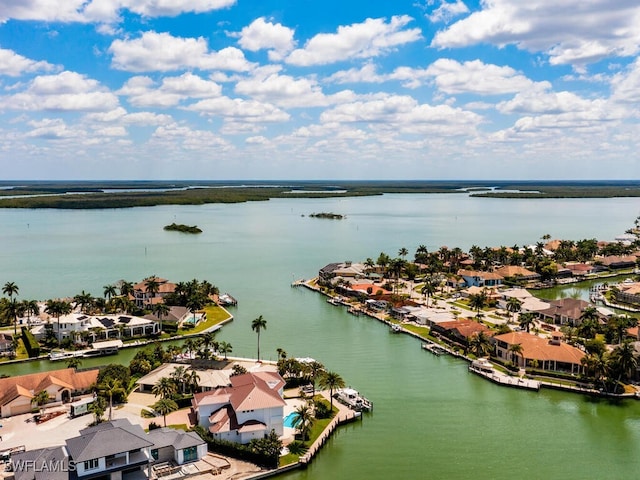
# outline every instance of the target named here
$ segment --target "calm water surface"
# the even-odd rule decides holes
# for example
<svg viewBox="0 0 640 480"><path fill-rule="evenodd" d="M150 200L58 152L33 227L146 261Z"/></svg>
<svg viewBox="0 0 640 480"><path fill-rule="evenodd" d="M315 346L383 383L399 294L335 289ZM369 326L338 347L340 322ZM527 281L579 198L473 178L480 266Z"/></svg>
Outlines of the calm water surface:
<svg viewBox="0 0 640 480"><path fill-rule="evenodd" d="M640 211L638 199L507 200L470 198L463 195L388 195L368 198L281 200L231 205L175 206L92 211L0 210L0 283L15 281L20 288L20 297L41 299L74 295L84 290L100 296L105 285L123 278L134 281L153 274L175 281L207 279L239 299L234 322L224 327L218 338L231 342L234 355L255 356L257 337L250 327L251 320L261 314L269 322L261 337L261 350L266 358L275 358L278 346L295 356L311 356L326 364L373 401L376 409L361 422L342 428L307 470L283 476L288 479L377 479L404 478L454 479L571 478L634 478L640 469L640 403L628 402L617 404L546 390L536 393L501 388L469 374L463 361L429 355L410 337L389 334L387 327L369 319L353 317L311 292L289 287L292 279L313 277L319 268L332 261L375 259L382 250L394 257L402 246L412 253L420 243L433 250L445 245L467 249L471 246L531 244L547 233L556 239L612 238L628 229ZM162 226L174 222L200 226L205 233L195 236L163 231ZM348 216L340 221L308 218L308 213L333 212Z"/></svg>

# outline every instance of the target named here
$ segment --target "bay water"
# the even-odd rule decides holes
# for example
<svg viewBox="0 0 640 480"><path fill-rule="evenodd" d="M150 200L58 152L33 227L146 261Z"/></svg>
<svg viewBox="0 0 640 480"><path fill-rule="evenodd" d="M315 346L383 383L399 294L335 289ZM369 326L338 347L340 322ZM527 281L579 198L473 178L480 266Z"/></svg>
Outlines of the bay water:
<svg viewBox="0 0 640 480"><path fill-rule="evenodd" d="M44 299L76 295L83 290L100 297L106 285L122 279L136 281L153 274L173 281L208 280L238 299L234 321L223 328L217 337L234 345L232 355L256 357L257 337L249 323L260 314L268 321L259 344L263 358L274 359L279 346L291 356L314 357L374 402L374 411L360 422L340 428L308 468L282 476L288 479L368 479L423 478L433 479L590 478L633 479L640 470L640 403L633 401L613 402L547 390L534 393L499 387L468 373L464 362L423 352L418 341L405 335L391 335L387 327L369 318L355 317L306 289L289 287L294 279L315 277L319 268L332 261L375 259L383 251L394 258L403 246L412 254L419 244L435 250L442 246L460 247L534 244L543 235L576 240L584 238L612 239L630 227L640 210L638 199L564 199L528 200L472 198L465 194L397 195L332 199L286 199L226 205L178 206L96 210L0 210L0 284L11 280L19 286L19 299ZM163 231L164 225L174 222L201 227L203 234L191 235ZM18 367L0 366L0 373L16 374L42 367L35 363ZM309 213L330 212L346 215L344 220L311 219Z"/></svg>

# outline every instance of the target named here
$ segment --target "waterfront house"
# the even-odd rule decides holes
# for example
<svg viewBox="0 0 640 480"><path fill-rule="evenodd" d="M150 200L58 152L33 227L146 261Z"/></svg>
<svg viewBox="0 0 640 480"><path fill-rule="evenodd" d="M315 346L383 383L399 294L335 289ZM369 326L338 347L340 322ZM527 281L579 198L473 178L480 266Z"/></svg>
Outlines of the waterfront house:
<svg viewBox="0 0 640 480"><path fill-rule="evenodd" d="M97 379L99 370L95 369L78 372L73 368L63 369L4 378L0 378L0 417L7 417L30 412L33 407L32 400L39 392L44 391L48 393L51 402L70 402L74 396L88 392Z"/></svg>
<svg viewBox="0 0 640 480"><path fill-rule="evenodd" d="M151 335L159 333L159 323L154 319L144 318L131 315L88 315L77 312L55 318L50 318L50 324L35 325L30 331L39 339L45 338L47 329L51 328L59 341L69 338L78 343L84 337L94 341L99 338L107 339L112 338L121 338L122 335L130 337Z"/></svg>
<svg viewBox="0 0 640 480"><path fill-rule="evenodd" d="M614 295L617 302L629 304L635 306L640 306L640 282L636 282L634 283L622 284L618 285L618 289L614 291Z"/></svg>
<svg viewBox="0 0 640 480"><path fill-rule="evenodd" d="M127 419L118 419L82 429L79 436L67 439L64 446L53 447L31 450L11 456L16 480L122 480L127 478L138 479L152 478L148 468L155 463L173 462L178 465L199 460L207 454L207 444L194 432L187 432L165 428L153 430L146 434L140 426L132 424Z"/></svg>
<svg viewBox="0 0 640 480"><path fill-rule="evenodd" d="M549 303L538 298L531 294L530 292L523 288L512 288L498 292L500 296L497 301L497 307L507 311L507 307L508 303L511 298L516 298L521 302L521 312L536 312L547 309L551 306Z"/></svg>
<svg viewBox="0 0 640 480"><path fill-rule="evenodd" d="M460 319L451 321L436 323L431 326L431 334L438 335L448 338L450 340L463 346L467 346L470 338L474 335L484 332L485 334L489 335L491 331L487 326L479 322L469 319Z"/></svg>
<svg viewBox="0 0 640 480"><path fill-rule="evenodd" d="M582 370L581 358L586 354L581 350L561 341L562 336L561 332L553 332L551 338L540 337L526 332L512 332L494 336L493 340L496 350L496 357L505 362L513 362L520 368L528 367L551 371L566 372L573 374L579 374ZM521 346L521 353L513 354L510 350L511 346L517 344Z"/></svg>
<svg viewBox="0 0 640 480"><path fill-rule="evenodd" d="M154 386L163 378L170 378L177 368L181 367L185 369L185 378L195 371L198 376L198 391L210 391L217 388L231 385L230 377L232 373L232 369L227 368L223 369L207 368L195 368L189 365L174 363L167 363L160 366L142 377L135 382L139 391L144 392L151 392Z"/></svg>
<svg viewBox="0 0 640 480"><path fill-rule="evenodd" d="M592 274L596 271L593 265L587 263L573 262L568 262L564 264L564 268L568 269L574 277L584 277Z"/></svg>
<svg viewBox="0 0 640 480"><path fill-rule="evenodd" d="M502 284L503 277L497 273L491 272L478 271L461 269L457 273L457 275L463 278L466 287L496 287Z"/></svg>
<svg viewBox="0 0 640 480"><path fill-rule="evenodd" d="M611 270L614 270L626 268L632 268L636 266L637 258L632 255L628 256L608 256L598 259L601 264Z"/></svg>
<svg viewBox="0 0 640 480"><path fill-rule="evenodd" d="M163 303L163 299L168 295L175 292L176 284L170 282L166 279L155 277L154 279L157 284L157 291L149 291L147 285L147 279L144 280L134 285L133 288L132 299L138 308L147 308L158 303Z"/></svg>
<svg viewBox="0 0 640 480"><path fill-rule="evenodd" d="M195 416L197 424L207 429L217 439L230 441L243 444L249 443L253 439L263 438L273 430L280 437L283 433L283 413L285 402L283 398L285 382L277 372L263 372L248 373L231 377L231 386L218 388L210 392L195 393L192 403L192 410Z"/></svg>
<svg viewBox="0 0 640 480"><path fill-rule="evenodd" d="M549 301L549 308L538 311L539 317L543 322L559 325L564 325L577 326L582 322L581 317L585 309L589 307L594 307L594 305L584 300L571 298L563 298ZM601 322L604 322L606 318L599 310L598 315Z"/></svg>
<svg viewBox="0 0 640 480"><path fill-rule="evenodd" d="M319 270L319 282L325 284L334 283L339 277L346 280L353 279L367 278L366 266L361 263L354 263L350 261L338 263L330 263Z"/></svg>

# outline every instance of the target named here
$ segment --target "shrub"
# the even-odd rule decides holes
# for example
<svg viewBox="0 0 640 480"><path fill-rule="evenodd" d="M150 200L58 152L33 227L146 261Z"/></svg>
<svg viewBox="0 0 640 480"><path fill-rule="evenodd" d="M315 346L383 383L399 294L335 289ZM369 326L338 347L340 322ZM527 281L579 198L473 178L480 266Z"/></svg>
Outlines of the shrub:
<svg viewBox="0 0 640 480"><path fill-rule="evenodd" d="M40 346L38 342L33 335L26 327L22 327L21 332L22 330L22 335L23 342L28 354L29 358L39 357L40 353Z"/></svg>

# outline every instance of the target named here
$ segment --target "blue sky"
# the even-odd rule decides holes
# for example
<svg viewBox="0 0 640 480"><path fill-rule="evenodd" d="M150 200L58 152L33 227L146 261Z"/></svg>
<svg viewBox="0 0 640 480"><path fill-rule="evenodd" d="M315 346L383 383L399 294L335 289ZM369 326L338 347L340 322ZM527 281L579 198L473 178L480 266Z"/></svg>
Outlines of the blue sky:
<svg viewBox="0 0 640 480"><path fill-rule="evenodd" d="M640 6L636 0L397 0L393 1L229 0L0 0L0 179L639 179Z"/></svg>

